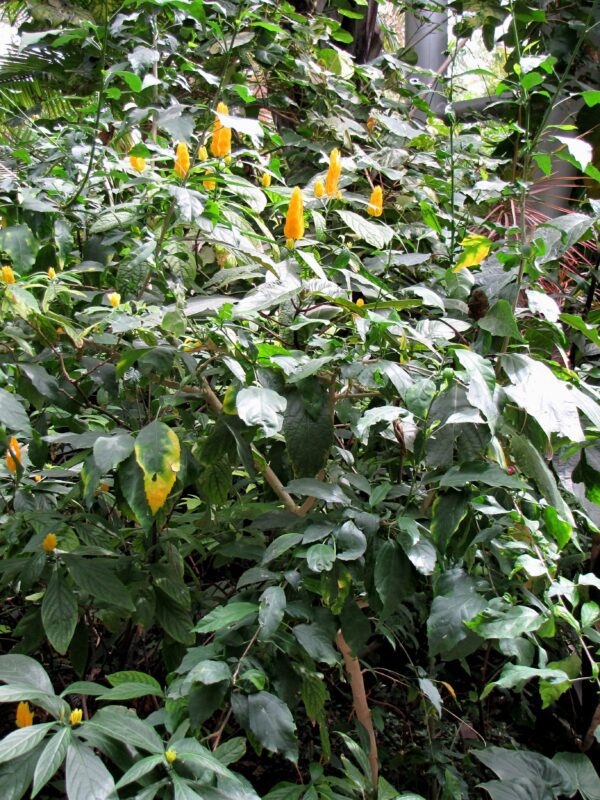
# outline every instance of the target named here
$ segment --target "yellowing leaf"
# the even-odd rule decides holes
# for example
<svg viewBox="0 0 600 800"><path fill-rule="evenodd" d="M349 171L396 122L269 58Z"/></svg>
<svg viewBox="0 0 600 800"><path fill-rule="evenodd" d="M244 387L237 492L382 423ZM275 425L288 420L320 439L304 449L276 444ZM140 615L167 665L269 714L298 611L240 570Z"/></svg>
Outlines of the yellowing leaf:
<svg viewBox="0 0 600 800"><path fill-rule="evenodd" d="M492 243L487 237L481 235L469 234L460 244L465 248L452 272L457 272L467 267L472 267L477 266L486 258L490 251Z"/></svg>
<svg viewBox="0 0 600 800"><path fill-rule="evenodd" d="M163 506L176 480L176 476L180 469L180 445L177 436L166 424L156 421L147 426L138 434L135 445L135 454L136 460L144 474L144 491L151 510L154 515Z"/></svg>

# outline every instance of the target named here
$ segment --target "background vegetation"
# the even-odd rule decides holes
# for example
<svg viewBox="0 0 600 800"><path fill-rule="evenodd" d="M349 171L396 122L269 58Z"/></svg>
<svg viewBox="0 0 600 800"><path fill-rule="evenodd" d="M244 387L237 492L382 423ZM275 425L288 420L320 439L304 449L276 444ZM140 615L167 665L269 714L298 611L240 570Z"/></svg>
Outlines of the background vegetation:
<svg viewBox="0 0 600 800"><path fill-rule="evenodd" d="M1 13L15 27L13 42L0 60L0 786L3 800L68 797L68 800L599 800L597 503L600 496L597 297L598 141L600 4L487 0L449 3L456 17L445 72L437 76L420 69L410 48L390 50L391 34L377 27L378 3L352 0L316 4L222 0L6 2ZM484 117L454 102L461 42L476 34L503 53L504 74ZM391 20L397 11L428 12L432 3L387 3ZM567 204L549 198L548 189L573 188ZM431 113L433 81L444 102Z"/></svg>

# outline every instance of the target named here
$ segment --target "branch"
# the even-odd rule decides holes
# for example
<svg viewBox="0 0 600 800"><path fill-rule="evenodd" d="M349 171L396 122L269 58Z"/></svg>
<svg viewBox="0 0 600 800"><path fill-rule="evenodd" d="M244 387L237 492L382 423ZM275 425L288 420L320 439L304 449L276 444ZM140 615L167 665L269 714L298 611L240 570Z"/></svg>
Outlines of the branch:
<svg viewBox="0 0 600 800"><path fill-rule="evenodd" d="M369 757L372 775L373 786L377 788L378 780L378 752L376 738L371 714L366 695L363 674L358 659L352 655L351 651L341 631L338 631L336 639L336 644L343 657L346 671L349 677L352 691L354 709L358 720L367 732L370 744Z"/></svg>

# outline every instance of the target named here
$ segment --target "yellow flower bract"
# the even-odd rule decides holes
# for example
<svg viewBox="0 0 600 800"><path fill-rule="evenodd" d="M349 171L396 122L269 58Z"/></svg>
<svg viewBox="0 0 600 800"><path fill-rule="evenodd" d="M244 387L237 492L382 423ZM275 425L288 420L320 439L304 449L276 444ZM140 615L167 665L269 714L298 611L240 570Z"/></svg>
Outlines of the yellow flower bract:
<svg viewBox="0 0 600 800"><path fill-rule="evenodd" d="M16 712L16 727L19 728L30 727L33 723L34 713L30 709L28 701L23 701L18 704Z"/></svg>
<svg viewBox="0 0 600 800"><path fill-rule="evenodd" d="M319 179L315 182L314 187L314 193L315 197L320 198L324 196L325 192L325 188L322 180Z"/></svg>
<svg viewBox="0 0 600 800"><path fill-rule="evenodd" d="M376 186L372 191L367 210L370 215L378 217L381 216L383 209L383 198L381 186Z"/></svg>
<svg viewBox="0 0 600 800"><path fill-rule="evenodd" d="M53 533L48 533L45 537L43 541L42 546L43 550L48 553L54 551L57 545L57 536Z"/></svg>
<svg viewBox="0 0 600 800"><path fill-rule="evenodd" d="M146 160L142 157L131 155L129 159L131 167L136 171L140 173L144 171L146 166Z"/></svg>
<svg viewBox="0 0 600 800"><path fill-rule="evenodd" d="M338 190L338 184L341 173L342 162L339 150L336 148L331 151L329 162L329 166L325 182L325 190L328 196L332 198L337 196Z"/></svg>
<svg viewBox="0 0 600 800"><path fill-rule="evenodd" d="M21 453L20 446L16 437L12 436L9 441L9 446L6 452L6 465L10 472L15 473L17 472L17 465L21 465Z"/></svg>
<svg viewBox="0 0 600 800"><path fill-rule="evenodd" d="M261 185L265 188L269 188L271 185L272 178L270 174L268 173L263 173L261 180Z"/></svg>
<svg viewBox="0 0 600 800"><path fill-rule="evenodd" d="M223 158L229 156L231 149L231 128L223 125L219 117L215 116L212 139L211 141L210 150L213 156ZM229 115L228 105L220 101L217 107L217 113Z"/></svg>
<svg viewBox="0 0 600 800"><path fill-rule="evenodd" d="M1 273L2 281L7 284L15 284L15 277L13 269L9 266L2 266Z"/></svg>
<svg viewBox="0 0 600 800"><path fill-rule="evenodd" d="M294 187L291 196L287 212L284 230L284 234L286 238L295 241L303 238L304 234L304 213L302 193L300 187Z"/></svg>
<svg viewBox="0 0 600 800"><path fill-rule="evenodd" d="M81 708L76 708L70 713L69 720L70 724L74 727L80 724L82 720L82 716L83 716Z"/></svg>
<svg viewBox="0 0 600 800"><path fill-rule="evenodd" d="M175 749L168 749L165 753L165 758L169 764L173 764L177 757L177 753Z"/></svg>
<svg viewBox="0 0 600 800"><path fill-rule="evenodd" d="M181 142L177 146L174 168L176 172L182 179L186 177L190 167L190 159L188 147L185 143Z"/></svg>
<svg viewBox="0 0 600 800"><path fill-rule="evenodd" d="M121 300L121 295L117 292L112 292L107 294L107 298L110 304L113 308L117 308L120 304Z"/></svg>

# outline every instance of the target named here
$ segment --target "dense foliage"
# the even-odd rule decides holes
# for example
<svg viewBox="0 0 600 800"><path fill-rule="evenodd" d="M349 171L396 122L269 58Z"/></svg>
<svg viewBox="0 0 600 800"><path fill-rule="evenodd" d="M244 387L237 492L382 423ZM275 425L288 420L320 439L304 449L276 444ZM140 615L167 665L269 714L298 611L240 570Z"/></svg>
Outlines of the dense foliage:
<svg viewBox="0 0 600 800"><path fill-rule="evenodd" d="M1 682L4 715L0 755L2 798L185 800L342 800L346 798L541 800L562 797L600 798L596 758L600 578L594 573L592 504L600 498L596 244L600 205L585 192L599 177L584 129L545 127L556 104L572 98L588 114L600 105L592 54L598 51L598 4L455 3L460 37L481 28L490 47L501 37L510 49L500 93L508 113L492 122L455 119L452 78L437 81L450 102L442 118L427 114L431 79L409 64L411 54L386 52L361 65L350 51L367 2L340 2L320 15L299 4L250 0L103 0L83 8L55 3L10 4L22 38L0 67L0 248L2 259L0 354L0 502ZM561 158L580 171L578 199L550 220L533 204Z"/></svg>

